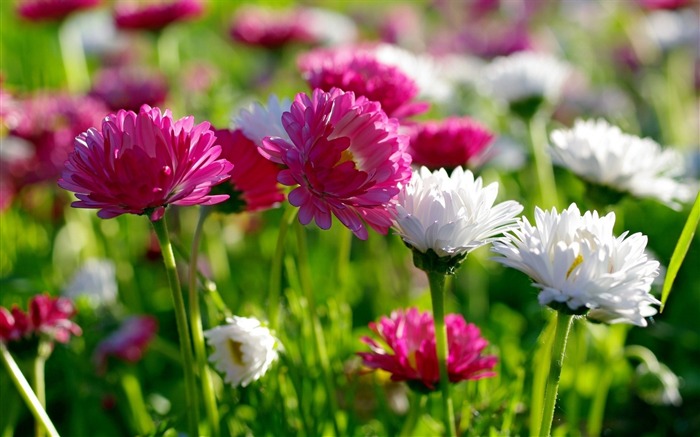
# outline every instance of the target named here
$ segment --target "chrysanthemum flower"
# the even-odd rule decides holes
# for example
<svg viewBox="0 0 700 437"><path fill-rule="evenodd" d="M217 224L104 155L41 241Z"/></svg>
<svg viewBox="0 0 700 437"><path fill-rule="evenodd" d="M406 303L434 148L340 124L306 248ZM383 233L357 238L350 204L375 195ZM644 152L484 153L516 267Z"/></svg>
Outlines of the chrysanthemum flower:
<svg viewBox="0 0 700 437"><path fill-rule="evenodd" d="M143 356L147 347L155 335L158 328L158 322L154 317L148 316L133 316L124 320L116 331L113 332L99 343L95 351L93 358L99 372L103 373L107 370L108 358L113 357L128 363L134 363L139 361Z"/></svg>
<svg viewBox="0 0 700 437"><path fill-rule="evenodd" d="M116 267L113 261L106 259L98 259L94 258L86 261L74 275L62 292L63 296L75 301L80 298L86 299L91 306L96 307L113 305L117 301L118 289L116 274Z"/></svg>
<svg viewBox="0 0 700 437"><path fill-rule="evenodd" d="M648 258L644 251L648 238L640 233L629 235L625 232L619 238L612 235L616 215L612 212L601 218L597 212L588 211L582 216L577 205L573 204L559 215L556 209L545 211L536 208L534 226L524 217L519 224L519 228L493 244L492 250L502 256L494 260L527 274L534 282L533 286L539 289L538 302L572 314L588 314L589 318L608 323L623 322L643 326L647 324L644 318L655 314L657 310L650 305L661 303L649 293L652 282L658 273L659 263Z"/></svg>
<svg viewBox="0 0 700 437"><path fill-rule="evenodd" d="M247 6L238 9L230 28L229 33L233 40L247 45L263 47L273 49L294 43L308 43L315 42L315 37L309 32L298 11L294 10L276 10L253 6Z"/></svg>
<svg viewBox="0 0 700 437"><path fill-rule="evenodd" d="M648 138L641 138L624 133L617 127L609 124L603 120L576 120L573 128L556 130L551 133L551 142L550 151L553 163L567 168L589 183L609 188L615 192L623 193L627 192L637 197L648 197L655 198L673 208L681 207L679 202L686 202L692 199L697 191L689 184L682 183L678 179L684 172L683 157L673 149L664 149L656 142Z"/></svg>
<svg viewBox="0 0 700 437"><path fill-rule="evenodd" d="M684 8L690 6L693 0L637 0L637 3L643 8L649 10L672 10Z"/></svg>
<svg viewBox="0 0 700 437"><path fill-rule="evenodd" d="M143 104L147 104L151 106L158 106L165 101L168 91L168 87L166 79L163 75L136 68L119 67L102 70L96 74L90 95L103 101L112 111L125 110L138 111Z"/></svg>
<svg viewBox="0 0 700 437"><path fill-rule="evenodd" d="M252 141L259 147L263 147L263 139L266 137L278 137L286 140L291 141L287 132L282 122L282 115L290 110L291 106L291 102L288 98L279 99L276 95L270 94L266 107L256 102L248 109L243 109L234 117L233 124L242 131L245 136Z"/></svg>
<svg viewBox="0 0 700 437"><path fill-rule="evenodd" d="M5 343L13 341L17 341L31 333L31 326L29 316L15 305L9 311L4 307L0 307L0 341Z"/></svg>
<svg viewBox="0 0 700 437"><path fill-rule="evenodd" d="M66 17L76 11L94 7L100 4L100 0L21 0L17 6L17 12L22 18L33 21L54 20L60 20Z"/></svg>
<svg viewBox="0 0 700 437"><path fill-rule="evenodd" d="M202 0L120 0L115 4L114 11L114 17L116 26L121 29L137 29L158 31L162 29L174 22L192 19L197 17L203 12L204 8Z"/></svg>
<svg viewBox="0 0 700 437"><path fill-rule="evenodd" d="M480 177L475 179L471 171L457 167L450 176L442 169L432 172L424 167L414 172L411 181L403 186L397 198L395 209L392 213L393 227L407 245L414 249L414 261L429 263L436 257L444 260L448 273L454 270L469 252L496 239L496 236L516 226L516 215L522 211L522 206L514 201L507 201L494 205L498 192L498 183L493 183L485 187ZM417 265L422 268L433 269L430 265ZM415 251L427 256L421 261L423 255L416 255ZM433 262L441 262L436 258Z"/></svg>
<svg viewBox="0 0 700 437"><path fill-rule="evenodd" d="M79 200L71 205L78 208L99 208L98 216L102 218L112 218L125 213L148 214L152 222L161 219L168 204L187 206L199 204L204 205L216 204L227 199L227 195L208 195L212 186L226 179L232 166L228 161L219 158L222 147L214 145L215 137L207 121L194 126L194 118L190 116L174 121L169 110L163 113L158 109L144 105L138 114L123 110L105 117L101 132L93 127L76 138L75 149L70 155L61 179L57 183L64 189L75 192Z"/></svg>
<svg viewBox="0 0 700 437"><path fill-rule="evenodd" d="M422 391L431 391L437 389L440 381L435 339L434 322L430 312L420 312L415 307L405 311L401 310L393 311L390 317L382 317L378 323L373 322L368 325L379 337L380 342L366 336L361 340L369 345L372 351L358 353L367 367L384 370L390 373L392 381L406 381L412 388ZM445 318L449 356L447 360L447 369L450 382L455 383L465 380L476 380L496 375L492 370L497 362L497 357L481 355L489 343L481 336L479 328L472 324L468 324L460 314L448 314Z"/></svg>
<svg viewBox="0 0 700 437"><path fill-rule="evenodd" d="M467 117L450 117L440 121L420 122L410 127L409 152L412 156L413 165L426 166L433 171L442 167L453 168L473 163L491 142L495 135L481 124Z"/></svg>
<svg viewBox="0 0 700 437"><path fill-rule="evenodd" d="M268 160L259 153L257 146L238 129L234 130L223 129L215 131L216 143L222 147L221 156L233 164L233 168L230 172L229 183L220 184L215 187L214 192L222 192L230 195L229 200L217 205L217 209L226 212L257 211L270 208L284 201L285 197L277 181L277 176L280 170L278 165Z"/></svg>
<svg viewBox="0 0 700 437"><path fill-rule="evenodd" d="M61 343L67 343L71 335L78 336L82 334L81 328L76 324L70 320L76 313L75 307L69 299L61 297L52 298L47 294L42 294L34 297L30 300L28 314L31 325L34 332L47 335L52 339Z"/></svg>
<svg viewBox="0 0 700 437"><path fill-rule="evenodd" d="M226 374L225 381L233 387L246 386L264 376L278 356L279 340L273 336L269 329L261 325L260 321L254 318L235 317L227 319L227 324L215 327L204 332L209 345L215 349L213 354L209 358L219 371Z"/></svg>
<svg viewBox="0 0 700 437"><path fill-rule="evenodd" d="M306 226L313 219L320 228L329 229L333 214L359 238L365 239L369 236L364 223L381 233L386 233L391 223L387 205L399 191L399 185L410 178L410 155L406 152L408 137L398 134L398 120L388 118L377 103L338 89L327 92L318 89L310 96L299 93L289 111L284 113L282 121L290 140L278 137L264 138L262 147L272 161L283 164L287 167L278 175L278 181L284 185L297 187L289 193L288 199L292 205L300 207L299 221Z"/></svg>

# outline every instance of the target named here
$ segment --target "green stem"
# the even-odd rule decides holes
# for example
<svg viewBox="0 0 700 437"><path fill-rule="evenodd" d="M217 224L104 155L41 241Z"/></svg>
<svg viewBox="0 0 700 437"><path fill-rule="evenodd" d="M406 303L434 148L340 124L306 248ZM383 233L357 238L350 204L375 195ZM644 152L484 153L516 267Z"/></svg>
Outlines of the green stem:
<svg viewBox="0 0 700 437"><path fill-rule="evenodd" d="M190 256L188 282L189 288L189 311L195 355L202 386L202 394L206 413L210 427L211 435L216 437L220 435L219 417L217 403L211 374L207 360L200 306L197 290L198 255L201 239L203 226L210 210L207 206L201 206L198 220L193 237Z"/></svg>
<svg viewBox="0 0 700 437"><path fill-rule="evenodd" d="M59 26L58 33L59 45L66 75L66 80L69 91L76 94L87 91L90 87L90 80L81 37L77 28L73 23L66 21Z"/></svg>
<svg viewBox="0 0 700 437"><path fill-rule="evenodd" d="M423 412L424 412L427 401L427 396L422 394L414 393L414 400L418 402L411 402L409 413L400 432L399 437L409 437L415 435L415 428Z"/></svg>
<svg viewBox="0 0 700 437"><path fill-rule="evenodd" d="M596 384L596 389L587 420L587 434L592 437L600 436L602 429L605 407L608 393L612 382L613 374L611 368L607 368L601 372L601 375Z"/></svg>
<svg viewBox="0 0 700 437"><path fill-rule="evenodd" d="M281 281L282 263L287 232L292 221L298 212L298 208L287 207L284 212L281 221L278 233L275 251L271 267L268 300L269 316L269 325L272 330L278 329L279 305L281 290Z"/></svg>
<svg viewBox="0 0 700 437"><path fill-rule="evenodd" d="M447 363L449 355L447 339L447 332L445 324L445 293L444 289L445 277L443 274L430 271L427 273L430 286L431 298L433 310L436 344L437 353L440 377L440 386L442 394L443 407L445 416L444 420L446 431L448 436L452 437L456 436L456 429L453 403L450 392L450 386Z"/></svg>
<svg viewBox="0 0 700 437"><path fill-rule="evenodd" d="M298 261L300 282L308 304L310 316L312 324L312 333L322 371L326 394L327 401L334 430L336 436L342 436L338 422L336 414L338 410L334 384L323 332L317 313L314 295L313 295L311 274L308 257L305 229L300 223L297 223L296 230L298 249Z"/></svg>
<svg viewBox="0 0 700 437"><path fill-rule="evenodd" d="M338 287L343 290L348 281L349 269L352 244L353 234L350 230L343 227L340 229L341 233L339 237L338 254L336 269Z"/></svg>
<svg viewBox="0 0 700 437"><path fill-rule="evenodd" d="M530 435L536 436L540 436L541 414L544 403L544 396L546 388L546 380L549 373L549 368L551 349L556 323L556 317L552 317L547 320L547 323L539 337L531 358L533 377L531 393L532 398L530 405ZM550 311L545 314L550 314Z"/></svg>
<svg viewBox="0 0 700 437"><path fill-rule="evenodd" d="M192 350L188 324L180 283L175 260L167 228L166 219L164 215L160 220L151 222L159 242L170 287L180 343L180 349L183 365L185 384L186 407L188 422L189 436L198 436L198 407Z"/></svg>
<svg viewBox="0 0 700 437"><path fill-rule="evenodd" d="M120 380L122 388L127 398L130 409L133 417L134 423L140 435L150 435L154 430L154 424L150 416L147 411L139 381L130 368L121 374Z"/></svg>
<svg viewBox="0 0 700 437"><path fill-rule="evenodd" d="M5 367L16 388L34 417L44 428L50 437L58 437L59 434L38 398L32 389L29 383L24 376L3 342L0 342L0 356Z"/></svg>
<svg viewBox="0 0 700 437"><path fill-rule="evenodd" d="M574 316L558 312L555 314L556 320L556 325L550 360L550 366L546 389L540 431L540 435L550 437L558 389L565 352L567 339Z"/></svg>
<svg viewBox="0 0 700 437"><path fill-rule="evenodd" d="M33 389L41 406L45 408L46 406L45 383L45 369L46 357L40 351L39 353L33 362ZM45 437L45 429L42 423L38 419L35 423L35 437ZM40 341L39 349L43 348L42 347L43 340Z"/></svg>
<svg viewBox="0 0 700 437"><path fill-rule="evenodd" d="M533 153L534 160L540 197L538 206L543 209L548 209L551 207L558 207L558 200L554 175L551 160L546 151L547 137L545 118L539 114L535 114L529 121L527 126Z"/></svg>

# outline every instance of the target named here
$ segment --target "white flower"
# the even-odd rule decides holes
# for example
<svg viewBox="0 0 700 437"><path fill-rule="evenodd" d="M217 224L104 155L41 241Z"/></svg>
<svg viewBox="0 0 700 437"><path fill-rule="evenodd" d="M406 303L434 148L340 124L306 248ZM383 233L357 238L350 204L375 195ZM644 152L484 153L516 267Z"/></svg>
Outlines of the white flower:
<svg viewBox="0 0 700 437"><path fill-rule="evenodd" d="M308 32L326 45L331 46L353 43L357 38L358 34L357 27L352 19L343 14L326 9L318 8L304 8L301 12L302 20L305 24Z"/></svg>
<svg viewBox="0 0 700 437"><path fill-rule="evenodd" d="M564 82L571 71L569 65L548 54L524 51L515 53L511 55L494 59L483 71L483 91L496 99L511 103L534 97L540 97L553 102L557 100L561 92Z"/></svg>
<svg viewBox="0 0 700 437"><path fill-rule="evenodd" d="M233 121L234 126L240 129L246 137L255 143L258 147L262 147L262 140L267 136L279 137L291 142L287 133L282 123L282 117L283 113L289 111L291 107L291 101L285 98L281 100L275 95L271 94L268 99L267 106L264 106L259 103L255 103L248 109L242 109Z"/></svg>
<svg viewBox="0 0 700 437"><path fill-rule="evenodd" d="M227 324L210 329L203 333L209 343L216 351L208 358L216 367L220 371L226 374L225 381L235 387L240 386L244 387L263 376L278 357L279 340L274 337L268 328L261 325L260 321L254 318L236 317L227 319Z"/></svg>
<svg viewBox="0 0 700 437"><path fill-rule="evenodd" d="M560 308L564 305L573 312L583 312L589 309L588 317L608 323L626 322L641 326L647 326L644 318L657 313L651 305L661 303L649 293L652 282L658 273L659 263L648 258L644 251L647 243L647 237L639 233L617 237L613 236L614 212L600 218L597 212L587 212L582 216L577 206L573 204L559 215L555 209L545 212L536 207L534 227L526 218L521 220L518 229L493 243L492 250L503 256L495 259L505 265L521 271L529 276L534 282L533 286L540 289L539 304Z"/></svg>
<svg viewBox="0 0 700 437"><path fill-rule="evenodd" d="M603 120L576 120L572 129L555 130L551 134L550 152L554 163L567 168L582 178L593 183L610 187L617 191L628 192L637 197L653 197L674 208L679 207L678 201L687 202L695 196L695 190L688 184L682 183L675 179L684 173L683 157L673 149L662 149L659 144L648 138L641 138L623 133L618 127L609 124Z"/></svg>
<svg viewBox="0 0 700 437"><path fill-rule="evenodd" d="M641 30L663 50L669 50L682 45L696 45L700 39L700 18L695 10L689 8L683 10L675 11L659 10L648 14L645 20L641 22L642 26Z"/></svg>
<svg viewBox="0 0 700 437"><path fill-rule="evenodd" d="M431 173L426 167L414 171L411 181L403 187L397 198L397 204L392 214L394 223L393 227L406 243L423 254L431 249L440 257L453 257L465 255L475 249L494 240L495 236L514 227L516 221L515 216L522 211L522 206L513 200L494 205L498 191L498 183L492 183L484 188L481 178L475 179L471 171L457 167L449 177L444 168Z"/></svg>
<svg viewBox="0 0 700 437"><path fill-rule="evenodd" d="M116 269L115 265L111 260L105 259L88 259L74 275L70 282L64 289L62 294L74 301L81 297L86 298L91 306L95 307L112 305L117 301L118 288L116 277Z"/></svg>

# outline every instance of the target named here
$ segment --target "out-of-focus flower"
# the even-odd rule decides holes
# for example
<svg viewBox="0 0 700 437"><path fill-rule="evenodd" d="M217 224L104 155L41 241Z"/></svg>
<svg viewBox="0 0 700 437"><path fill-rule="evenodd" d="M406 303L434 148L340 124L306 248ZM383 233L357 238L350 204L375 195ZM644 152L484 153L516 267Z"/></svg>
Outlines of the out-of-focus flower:
<svg viewBox="0 0 700 437"><path fill-rule="evenodd" d="M8 311L5 307L0 307L0 342L5 342L17 341L31 333L31 327L29 318L26 313L25 313L16 306L14 306Z"/></svg>
<svg viewBox="0 0 700 437"><path fill-rule="evenodd" d="M662 149L659 144L648 138L641 138L623 133L618 127L609 124L603 120L576 120L572 129L558 129L551 133L551 145L549 149L554 163L567 168L583 179L593 184L603 186L621 193L627 192L637 197L652 197L674 208L680 207L679 202L686 202L692 199L697 191L690 184L682 183L678 179L684 172L683 156L671 148Z"/></svg>
<svg viewBox="0 0 700 437"><path fill-rule="evenodd" d="M657 9L671 10L680 9L685 7L690 6L693 0L637 0L637 2L642 8L650 10L659 10Z"/></svg>
<svg viewBox="0 0 700 437"><path fill-rule="evenodd" d="M195 125L192 115L175 121L168 109L163 113L158 109L144 105L138 114L122 110L105 118L100 131L92 127L75 139L75 149L70 155L58 185L64 189L75 192L79 200L71 205L77 208L99 208L98 216L102 218L112 218L125 213L147 214L152 221L161 219L167 205L211 205L228 199L227 195L209 195L211 187L227 179L232 166L226 159L219 159L222 147L214 145L215 137L208 121Z"/></svg>
<svg viewBox="0 0 700 437"><path fill-rule="evenodd" d="M353 43L357 38L357 27L352 19L347 16L337 12L326 9L311 7L304 7L299 10L300 19L307 32L314 38L315 42L330 46Z"/></svg>
<svg viewBox="0 0 700 437"><path fill-rule="evenodd" d="M203 1L198 0L120 0L114 5L114 17L116 26L121 29L135 29L157 31L162 29L174 22L189 20L200 16L204 9Z"/></svg>
<svg viewBox="0 0 700 437"><path fill-rule="evenodd" d="M276 95L271 94L268 99L266 107L258 103L254 103L249 109L243 109L234 117L233 124L243 132L245 136L255 143L258 147L262 147L264 137L279 137L291 142L291 140L282 122L282 115L290 110L291 106L291 101L285 98L280 100Z"/></svg>
<svg viewBox="0 0 700 437"><path fill-rule="evenodd" d="M457 167L449 177L444 168L431 173L426 167L414 171L411 181L403 186L396 201L395 209L392 213L393 227L406 244L414 250L414 263L423 270L445 267L444 273L452 273L469 252L496 239L496 236L516 226L516 215L522 211L522 206L514 201L507 201L494 205L498 191L498 183L493 183L485 187L480 177L475 179L471 171Z"/></svg>
<svg viewBox="0 0 700 437"><path fill-rule="evenodd" d="M168 91L167 79L162 74L149 72L143 69L132 67L119 67L105 69L96 73L90 95L104 102L113 112L121 109L133 111L138 111L143 104L154 106L160 105L165 101Z"/></svg>
<svg viewBox="0 0 700 437"><path fill-rule="evenodd" d="M647 326L645 318L658 312L651 305L661 303L650 294L651 285L658 273L659 263L648 258L645 252L647 237L640 233L629 235L625 232L619 238L612 235L616 215L612 212L601 218L597 212L588 211L582 216L577 205L573 204L560 214L554 209L547 211L535 208L535 227L525 218L521 219L519 228L494 243L492 250L502 256L494 259L498 262L527 274L534 282L533 286L540 289L538 297L539 303L570 314L588 314L589 318L607 323L629 323L641 326Z"/></svg>
<svg viewBox="0 0 700 437"><path fill-rule="evenodd" d="M425 38L423 24L423 18L416 5L408 3L406 4L397 4L392 6L383 17L378 30L381 40L389 44L393 44L403 47L422 47Z"/></svg>
<svg viewBox="0 0 700 437"><path fill-rule="evenodd" d="M425 166L432 170L436 170L442 167L449 169L474 163L493 139L494 134L484 126L469 117L449 117L440 121L420 122L410 127L409 152L412 156L413 165Z"/></svg>
<svg viewBox="0 0 700 437"><path fill-rule="evenodd" d="M433 316L428 312L420 312L415 307L405 311L401 310L393 311L390 317L382 317L378 323L373 322L368 325L379 337L381 342L365 336L362 341L369 345L373 352L358 352L367 367L384 370L390 373L392 381L405 381L413 388L420 391L431 391L437 389L440 381L436 348ZM447 360L447 369L450 382L455 383L465 380L476 380L496 375L492 370L497 362L497 357L481 355L489 343L481 336L479 328L472 324L468 324L460 314L447 314L445 318L449 356Z"/></svg>
<svg viewBox="0 0 700 437"><path fill-rule="evenodd" d="M380 233L386 233L391 223L387 206L399 191L399 185L410 179L410 156L407 152L408 137L398 134L398 120L388 118L378 103L338 89L327 92L316 89L311 96L299 93L289 111L283 114L282 122L290 140L279 137L268 137L263 140L263 149L272 161L287 166L279 173L278 181L287 186L298 186L287 195L291 205L300 207L299 221L306 226L313 219L320 228L329 229L333 214L360 239L366 239L368 235L365 223Z"/></svg>
<svg viewBox="0 0 700 437"><path fill-rule="evenodd" d="M231 196L228 200L217 205L216 209L220 211L235 213L243 211L257 211L270 208L284 201L285 197L276 179L281 167L261 155L256 144L246 137L240 129L232 130L222 129L215 131L216 143L222 147L221 157L227 160L233 164L228 183L219 184L212 190L217 193L221 192Z"/></svg>
<svg viewBox="0 0 700 437"><path fill-rule="evenodd" d="M61 297L52 298L47 294L42 294L34 297L30 300L28 314L33 331L46 335L50 338L61 343L67 343L71 335L78 336L82 334L81 328L69 319L76 314L75 307L69 299Z"/></svg>
<svg viewBox="0 0 700 437"><path fill-rule="evenodd" d="M315 37L309 31L297 10L276 10L254 6L247 6L238 9L229 30L229 34L235 41L249 45L275 49L293 43L310 43L315 42Z"/></svg>
<svg viewBox="0 0 700 437"><path fill-rule="evenodd" d="M62 294L75 302L80 298L86 298L92 307L107 306L113 305L117 299L118 289L116 277L116 268L113 261L106 259L88 259L74 275L69 283L64 289Z"/></svg>
<svg viewBox="0 0 700 437"><path fill-rule="evenodd" d="M145 352L147 347L157 332L158 326L157 320L153 317L149 316L134 316L126 319L122 322L119 328L101 341L96 348L93 358L99 372L103 373L107 370L108 358L113 357L128 363L135 363L141 360Z"/></svg>
<svg viewBox="0 0 700 437"><path fill-rule="evenodd" d="M100 4L100 0L20 0L17 6L17 12L22 18L33 21L53 21L62 20L73 12L94 7Z"/></svg>
<svg viewBox="0 0 700 437"><path fill-rule="evenodd" d="M474 26L466 26L454 35L448 35L437 40L436 44L440 51L448 50L453 53L466 53L486 59L490 59L502 56L506 56L531 49L532 43L526 22L504 23L500 21L488 24L480 23Z"/></svg>
<svg viewBox="0 0 700 437"><path fill-rule="evenodd" d="M696 10L688 9L676 11L660 10L648 14L645 19L640 22L642 32L658 45L659 49L667 51L680 46L689 46L697 50L700 39L700 16Z"/></svg>
<svg viewBox="0 0 700 437"><path fill-rule="evenodd" d="M281 347L279 340L275 338L269 329L261 324L258 319L235 316L227 319L226 324L205 331L204 335L207 339L209 345L215 349L209 359L219 371L225 373L225 381L233 387L246 386L264 376L278 356L278 351Z"/></svg>

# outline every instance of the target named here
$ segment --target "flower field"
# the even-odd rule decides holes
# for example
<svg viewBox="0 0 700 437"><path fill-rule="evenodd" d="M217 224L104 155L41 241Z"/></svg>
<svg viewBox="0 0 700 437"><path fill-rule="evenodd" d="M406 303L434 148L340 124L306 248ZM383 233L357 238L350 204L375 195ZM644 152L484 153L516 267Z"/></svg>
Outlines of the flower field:
<svg viewBox="0 0 700 437"><path fill-rule="evenodd" d="M0 436L569 436L700 436L700 275L700 18L697 0L428 0L403 2L150 0L15 0L0 3Z"/></svg>

